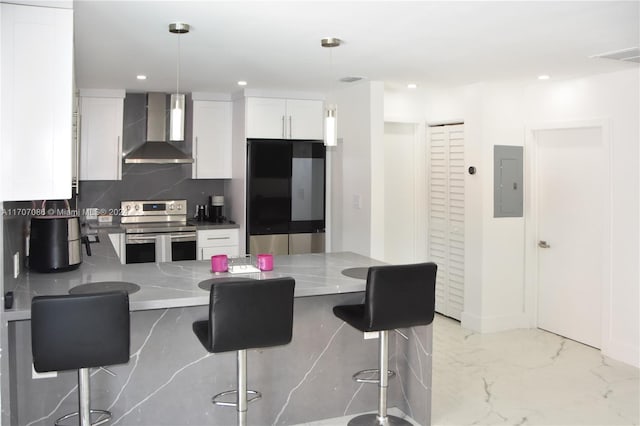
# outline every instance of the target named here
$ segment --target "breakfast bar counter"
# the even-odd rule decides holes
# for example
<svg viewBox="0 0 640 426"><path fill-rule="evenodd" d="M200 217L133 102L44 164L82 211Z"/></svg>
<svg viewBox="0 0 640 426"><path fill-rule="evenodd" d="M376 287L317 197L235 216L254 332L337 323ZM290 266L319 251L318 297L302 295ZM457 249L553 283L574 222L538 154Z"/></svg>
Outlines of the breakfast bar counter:
<svg viewBox="0 0 640 426"><path fill-rule="evenodd" d="M92 244L92 257L85 256L79 270L50 274L26 273L18 280L13 308L4 311L2 319L2 425L50 425L59 415L76 410L76 372L61 372L50 378L31 378L30 307L31 298L38 295L66 294L75 287L87 283L120 281L136 284L140 290L130 294L131 342L129 363L92 370L92 407L113 411L112 425L226 425L235 423L235 409L211 405L210 399L215 393L235 388L235 353L210 354L204 350L191 330L192 322L208 318L209 292L197 285L206 279L235 277L262 279L290 276L295 279L293 342L285 346L248 351L248 386L263 393L262 399L252 404L248 412L248 424L296 424L376 410L377 386L353 382L351 376L355 371L377 366L377 339L367 339L333 315L332 308L337 304L362 303L366 280L345 275L342 270L378 265L382 262L352 253L306 254L274 257L274 271L246 274L212 273L210 261L187 261L121 265L103 230L98 244ZM389 407L396 407L422 425L430 424L432 326L422 326L390 334L390 365L398 375L389 384Z"/></svg>

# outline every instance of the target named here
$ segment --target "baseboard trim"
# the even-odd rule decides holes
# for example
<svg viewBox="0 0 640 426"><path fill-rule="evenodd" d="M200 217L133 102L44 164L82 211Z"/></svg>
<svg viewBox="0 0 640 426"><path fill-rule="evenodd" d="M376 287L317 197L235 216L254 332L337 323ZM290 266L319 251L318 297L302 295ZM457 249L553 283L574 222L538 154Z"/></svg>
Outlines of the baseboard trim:
<svg viewBox="0 0 640 426"><path fill-rule="evenodd" d="M482 317L466 312L462 312L461 317L461 326L468 329L481 333L490 333L515 329L532 328L532 325L528 317L524 314L516 314L500 316Z"/></svg>
<svg viewBox="0 0 640 426"><path fill-rule="evenodd" d="M603 355L613 359L630 365L637 368L640 368L640 347L631 345L631 344L617 340L610 340L604 344L601 350Z"/></svg>

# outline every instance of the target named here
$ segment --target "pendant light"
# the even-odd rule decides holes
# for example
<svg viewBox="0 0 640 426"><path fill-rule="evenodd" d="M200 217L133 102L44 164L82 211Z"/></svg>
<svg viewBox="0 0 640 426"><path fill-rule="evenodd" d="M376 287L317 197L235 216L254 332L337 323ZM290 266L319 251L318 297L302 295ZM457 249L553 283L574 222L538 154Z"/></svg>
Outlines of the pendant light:
<svg viewBox="0 0 640 426"><path fill-rule="evenodd" d="M170 106L170 141L184 141L185 102L185 95L179 93L180 63L180 35L189 32L190 26L187 24L178 22L169 24L169 31L174 34L178 34L177 65L176 93L171 95Z"/></svg>
<svg viewBox="0 0 640 426"><path fill-rule="evenodd" d="M325 132L324 133L324 142L325 146L337 146L337 105L333 104L328 104L325 110L324 123ZM340 38L331 37L321 39L321 46L327 48L331 48L340 46L341 42ZM329 51L330 63L330 71L333 87L332 62L331 50Z"/></svg>

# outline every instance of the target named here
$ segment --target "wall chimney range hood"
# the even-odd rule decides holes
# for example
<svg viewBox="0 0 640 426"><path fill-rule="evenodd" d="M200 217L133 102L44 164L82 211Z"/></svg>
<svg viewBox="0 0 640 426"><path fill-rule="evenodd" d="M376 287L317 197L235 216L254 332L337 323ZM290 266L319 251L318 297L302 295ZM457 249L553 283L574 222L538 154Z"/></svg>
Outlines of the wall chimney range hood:
<svg viewBox="0 0 640 426"><path fill-rule="evenodd" d="M125 157L124 163L129 164L174 164L193 163L193 159L190 155L183 152L166 141L166 116L167 112L166 99L166 93L147 93L147 118L146 141L139 147L135 149Z"/></svg>

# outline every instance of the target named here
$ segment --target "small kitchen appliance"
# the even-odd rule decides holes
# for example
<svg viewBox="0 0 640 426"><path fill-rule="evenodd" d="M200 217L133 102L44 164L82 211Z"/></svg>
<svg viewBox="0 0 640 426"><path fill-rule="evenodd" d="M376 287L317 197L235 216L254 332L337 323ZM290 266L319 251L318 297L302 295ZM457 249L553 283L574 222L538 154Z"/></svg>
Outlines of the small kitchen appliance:
<svg viewBox="0 0 640 426"><path fill-rule="evenodd" d="M224 223L225 219L224 214L224 196L219 195L209 196L209 221L216 223Z"/></svg>
<svg viewBox="0 0 640 426"><path fill-rule="evenodd" d="M59 272L72 270L78 268L82 261L81 245L82 243L80 231L79 220L78 216L34 216L31 220L29 243L29 269L39 272Z"/></svg>
<svg viewBox="0 0 640 426"><path fill-rule="evenodd" d="M124 263L134 263L165 262L181 260L196 260L196 227L187 223L187 200L162 200L148 201L121 201L121 225L125 232L125 253L123 257Z"/></svg>

